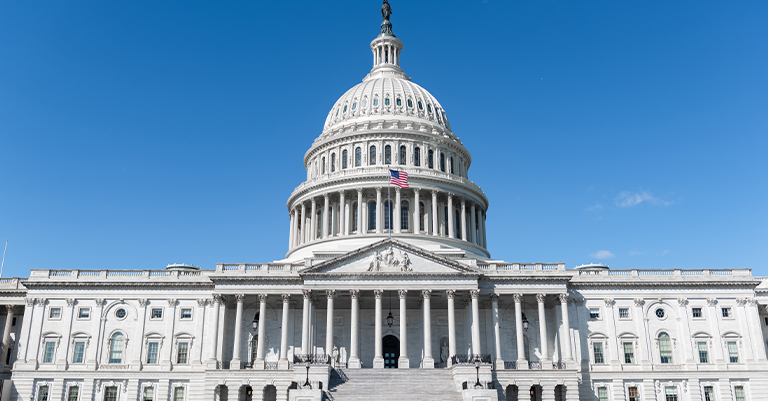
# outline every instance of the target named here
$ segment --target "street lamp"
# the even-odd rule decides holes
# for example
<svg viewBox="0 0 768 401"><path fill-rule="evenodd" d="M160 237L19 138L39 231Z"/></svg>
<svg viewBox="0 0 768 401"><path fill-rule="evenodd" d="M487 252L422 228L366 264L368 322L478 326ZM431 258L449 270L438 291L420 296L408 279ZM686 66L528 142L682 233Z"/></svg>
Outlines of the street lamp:
<svg viewBox="0 0 768 401"><path fill-rule="evenodd" d="M308 377L310 366L310 362L308 357L305 361L306 372L306 380L304 384L304 387L307 388L311 388L311 383L310 385Z"/></svg>
<svg viewBox="0 0 768 401"><path fill-rule="evenodd" d="M525 315L523 313L522 320L522 325L525 331L526 330L527 330L529 326L529 323Z"/></svg>
<svg viewBox="0 0 768 401"><path fill-rule="evenodd" d="M394 318L391 312L392 311L390 311L386 319L388 326L391 328L393 324L394 320Z"/></svg>
<svg viewBox="0 0 768 401"><path fill-rule="evenodd" d="M252 327L255 333L258 329L259 321L259 313L256 313L256 314L252 322Z"/></svg>
<svg viewBox="0 0 768 401"><path fill-rule="evenodd" d="M475 385L475 388L483 387L482 386L479 380L479 374L480 362L481 362L479 356L476 356L475 359L475 364L477 377Z"/></svg>

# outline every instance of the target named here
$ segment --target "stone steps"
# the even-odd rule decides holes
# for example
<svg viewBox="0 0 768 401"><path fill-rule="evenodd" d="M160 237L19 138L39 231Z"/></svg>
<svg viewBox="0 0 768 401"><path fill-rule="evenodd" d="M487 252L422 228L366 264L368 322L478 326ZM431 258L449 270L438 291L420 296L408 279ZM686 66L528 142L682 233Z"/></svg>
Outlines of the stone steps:
<svg viewBox="0 0 768 401"><path fill-rule="evenodd" d="M336 369L332 371L326 398L333 401L349 401L353 400L368 401L382 401L386 400L409 401L439 400L443 401L462 401L462 395L455 389L452 372L448 370L436 369L425 370L417 369L400 370L396 369L348 369L340 370Z"/></svg>

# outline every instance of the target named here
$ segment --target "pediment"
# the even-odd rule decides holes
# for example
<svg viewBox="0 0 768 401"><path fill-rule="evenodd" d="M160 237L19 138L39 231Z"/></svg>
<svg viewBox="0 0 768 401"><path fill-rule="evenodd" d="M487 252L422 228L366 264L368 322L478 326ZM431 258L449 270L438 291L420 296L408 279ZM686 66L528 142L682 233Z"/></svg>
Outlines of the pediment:
<svg viewBox="0 0 768 401"><path fill-rule="evenodd" d="M385 240L363 247L301 271L302 274L436 274L478 274L474 270L460 263L415 246L393 239L385 239Z"/></svg>

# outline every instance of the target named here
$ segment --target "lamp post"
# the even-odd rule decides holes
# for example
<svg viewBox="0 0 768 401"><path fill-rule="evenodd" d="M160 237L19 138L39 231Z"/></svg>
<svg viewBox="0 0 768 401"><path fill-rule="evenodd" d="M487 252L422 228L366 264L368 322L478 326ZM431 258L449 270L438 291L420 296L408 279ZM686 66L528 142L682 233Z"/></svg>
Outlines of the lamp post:
<svg viewBox="0 0 768 401"><path fill-rule="evenodd" d="M479 356L475 356L475 363L477 379L476 378L475 388L477 388L482 387L482 386L479 380L479 374L480 362L480 358Z"/></svg>
<svg viewBox="0 0 768 401"><path fill-rule="evenodd" d="M311 388L311 384L309 383L308 374L309 376L310 362L308 357L305 361L306 372L306 380L304 384L304 387L307 388Z"/></svg>
<svg viewBox="0 0 768 401"><path fill-rule="evenodd" d="M525 331L526 329L526 332L529 326L529 323L526 316L523 313L522 320L522 325Z"/></svg>

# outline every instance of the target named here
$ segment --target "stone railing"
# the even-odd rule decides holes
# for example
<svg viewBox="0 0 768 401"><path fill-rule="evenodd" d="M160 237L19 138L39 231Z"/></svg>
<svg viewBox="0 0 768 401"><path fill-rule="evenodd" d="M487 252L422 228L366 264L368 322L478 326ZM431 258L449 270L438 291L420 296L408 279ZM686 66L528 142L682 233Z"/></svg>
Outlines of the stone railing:
<svg viewBox="0 0 768 401"><path fill-rule="evenodd" d="M565 271L565 263L478 263L477 268L484 271L495 272L520 271L528 272L539 271Z"/></svg>
<svg viewBox="0 0 768 401"><path fill-rule="evenodd" d="M680 364L654 364L653 366L653 370L656 371L677 371L682 370L684 369L684 365Z"/></svg>
<svg viewBox="0 0 768 401"><path fill-rule="evenodd" d="M491 354L458 354L451 357L452 365L470 365L474 364L478 361L483 364L491 364Z"/></svg>
<svg viewBox="0 0 768 401"><path fill-rule="evenodd" d="M325 354L295 354L293 357L293 365L301 364L305 364L308 360L312 364L330 364L330 358Z"/></svg>
<svg viewBox="0 0 768 401"><path fill-rule="evenodd" d="M0 278L0 288L5 289L3 290L12 289L24 289L23 283L20 281L23 279L17 278Z"/></svg>
<svg viewBox="0 0 768 401"><path fill-rule="evenodd" d="M738 269L653 269L649 270L641 269L619 270L606 269L600 270L578 270L578 276L605 276L609 277L622 276L638 277L643 276L680 276L678 277L689 276L749 276L751 273L751 269L743 268Z"/></svg>
<svg viewBox="0 0 768 401"><path fill-rule="evenodd" d="M507 370L516 370L517 368L517 362L515 361L505 361L504 364L504 369Z"/></svg>
<svg viewBox="0 0 768 401"><path fill-rule="evenodd" d="M541 370L542 368L542 363L540 362L529 361L528 363L529 367L529 370Z"/></svg>
<svg viewBox="0 0 768 401"><path fill-rule="evenodd" d="M282 271L297 271L302 269L306 266L302 263L296 263L292 264L288 263L266 263L262 264L217 264L216 272L220 273L223 272L259 272Z"/></svg>
<svg viewBox="0 0 768 401"><path fill-rule="evenodd" d="M194 278L210 275L214 271L208 270L204 271L200 270L191 270L187 271L183 270L83 270L75 269L73 270L34 270L31 272L30 279L45 277L56 279L61 279L108 280L131 280L152 279L161 277L174 279L185 278Z"/></svg>
<svg viewBox="0 0 768 401"><path fill-rule="evenodd" d="M553 362L552 365L553 369L556 370L563 370L567 369L567 364L564 362Z"/></svg>

